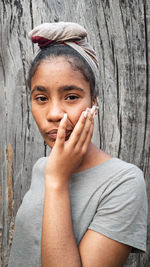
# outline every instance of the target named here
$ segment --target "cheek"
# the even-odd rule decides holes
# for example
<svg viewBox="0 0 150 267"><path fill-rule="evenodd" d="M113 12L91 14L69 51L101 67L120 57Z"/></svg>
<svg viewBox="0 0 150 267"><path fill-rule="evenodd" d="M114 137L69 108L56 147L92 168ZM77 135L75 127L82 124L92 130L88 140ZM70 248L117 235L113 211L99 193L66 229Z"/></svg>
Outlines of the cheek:
<svg viewBox="0 0 150 267"><path fill-rule="evenodd" d="M70 110L68 113L67 111L68 119L71 123L73 127L75 126L78 121L80 117L82 112L86 110L87 107L89 107L89 106L85 106L80 109L77 108L77 109Z"/></svg>
<svg viewBox="0 0 150 267"><path fill-rule="evenodd" d="M38 116L37 115L38 110L35 108L34 104L31 103L31 107L32 115L35 121L36 121Z"/></svg>
<svg viewBox="0 0 150 267"><path fill-rule="evenodd" d="M42 126L43 119L41 118L43 117L42 114L38 108L33 104L31 104L31 109L33 117L35 121L39 128L43 127Z"/></svg>

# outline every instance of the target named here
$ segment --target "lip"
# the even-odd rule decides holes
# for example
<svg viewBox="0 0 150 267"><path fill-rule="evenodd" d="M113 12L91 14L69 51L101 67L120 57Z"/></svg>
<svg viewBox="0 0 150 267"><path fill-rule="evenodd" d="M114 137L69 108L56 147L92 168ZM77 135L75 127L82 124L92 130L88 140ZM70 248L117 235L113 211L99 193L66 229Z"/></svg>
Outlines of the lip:
<svg viewBox="0 0 150 267"><path fill-rule="evenodd" d="M55 130L52 130L48 132L47 133L47 134L51 139L56 140L57 136L58 129L57 131L57 129L53 129Z"/></svg>
<svg viewBox="0 0 150 267"><path fill-rule="evenodd" d="M50 138L50 139L55 140L56 140L58 131L58 129L54 129L46 133ZM72 131L73 130L70 130L66 129L66 135L65 140L68 140L70 135L71 135Z"/></svg>

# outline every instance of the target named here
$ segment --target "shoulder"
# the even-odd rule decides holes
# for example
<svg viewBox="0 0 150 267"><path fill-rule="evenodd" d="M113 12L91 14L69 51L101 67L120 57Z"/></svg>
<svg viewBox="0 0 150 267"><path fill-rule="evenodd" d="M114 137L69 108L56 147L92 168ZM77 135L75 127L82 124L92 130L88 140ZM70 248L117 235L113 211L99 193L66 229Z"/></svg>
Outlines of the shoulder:
<svg viewBox="0 0 150 267"><path fill-rule="evenodd" d="M108 172L110 173L109 180L105 189L100 197L99 202L95 216L91 224L90 229L94 230L94 229L110 238L120 242L131 246L137 249L144 251L146 250L146 240L147 218L147 200L146 187L143 173L138 167L133 164L128 163L119 159L112 159L107 166Z"/></svg>
<svg viewBox="0 0 150 267"><path fill-rule="evenodd" d="M113 162L112 161L114 172L112 172L114 175L113 183L120 184L122 185L124 183L132 185L134 185L134 189L136 189L139 191L141 191L141 185L143 189L144 187L145 189L145 183L143 171L135 165L127 162L120 159L115 158Z"/></svg>
<svg viewBox="0 0 150 267"><path fill-rule="evenodd" d="M45 168L48 157L43 157L39 159L38 159L34 165L32 169L32 173L31 186L32 188L36 183L37 185L37 181L39 181L40 182L45 175Z"/></svg>
<svg viewBox="0 0 150 267"><path fill-rule="evenodd" d="M38 170L40 170L44 168L46 164L48 157L42 157L38 159L33 166L33 171Z"/></svg>
<svg viewBox="0 0 150 267"><path fill-rule="evenodd" d="M144 195L146 199L146 186L144 178L144 175L141 169L140 169L135 165L124 161L117 158L111 158L113 159L109 161L108 171L110 174L108 186L105 192L105 196L109 192L117 192L119 197L121 198L126 197L127 199L129 194L131 200L131 198L135 198L137 204L137 200L143 197L143 195Z"/></svg>
<svg viewBox="0 0 150 267"><path fill-rule="evenodd" d="M111 158L111 160L109 160L110 166L111 164L114 168L115 169L119 171L124 171L131 172L133 171L134 173L138 173L142 174L143 173L141 169L140 169L135 165L131 163L129 163L125 161L118 158Z"/></svg>

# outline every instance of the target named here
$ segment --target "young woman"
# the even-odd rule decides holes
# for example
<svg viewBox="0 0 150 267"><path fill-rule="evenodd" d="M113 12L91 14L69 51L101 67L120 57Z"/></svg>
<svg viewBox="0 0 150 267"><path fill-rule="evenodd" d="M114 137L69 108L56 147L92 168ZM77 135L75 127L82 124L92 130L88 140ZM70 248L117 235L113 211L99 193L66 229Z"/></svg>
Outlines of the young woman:
<svg viewBox="0 0 150 267"><path fill-rule="evenodd" d="M114 267L123 266L131 250L146 251L146 233L147 205L145 185L142 171L133 165L108 155L93 145L91 141L95 116L97 112L97 101L98 71L95 53L85 40L87 34L84 28L77 24L60 22L43 24L35 28L29 35L33 42L38 42L41 50L33 61L29 74L29 85L31 89L31 102L33 116L46 143L52 150L49 157L39 159L33 168L31 186L25 197L16 217L15 230L9 263L9 267L59 266L70 267L105 267L109 266Z"/></svg>

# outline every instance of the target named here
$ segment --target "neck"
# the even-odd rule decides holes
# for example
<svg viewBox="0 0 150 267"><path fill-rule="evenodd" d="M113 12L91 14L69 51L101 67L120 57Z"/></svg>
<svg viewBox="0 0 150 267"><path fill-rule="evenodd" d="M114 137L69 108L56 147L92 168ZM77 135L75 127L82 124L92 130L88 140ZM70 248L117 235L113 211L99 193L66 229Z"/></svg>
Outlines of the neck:
<svg viewBox="0 0 150 267"><path fill-rule="evenodd" d="M97 149L91 142L88 147L88 149L81 162L79 166L74 172L75 173L80 172L93 166L90 165L93 165L93 160L95 157L95 148Z"/></svg>
<svg viewBox="0 0 150 267"><path fill-rule="evenodd" d="M75 173L80 172L93 167L102 163L107 160L111 158L111 156L110 156L101 150L97 148L94 144L90 143L88 148L87 152L84 157L78 168L73 172Z"/></svg>

